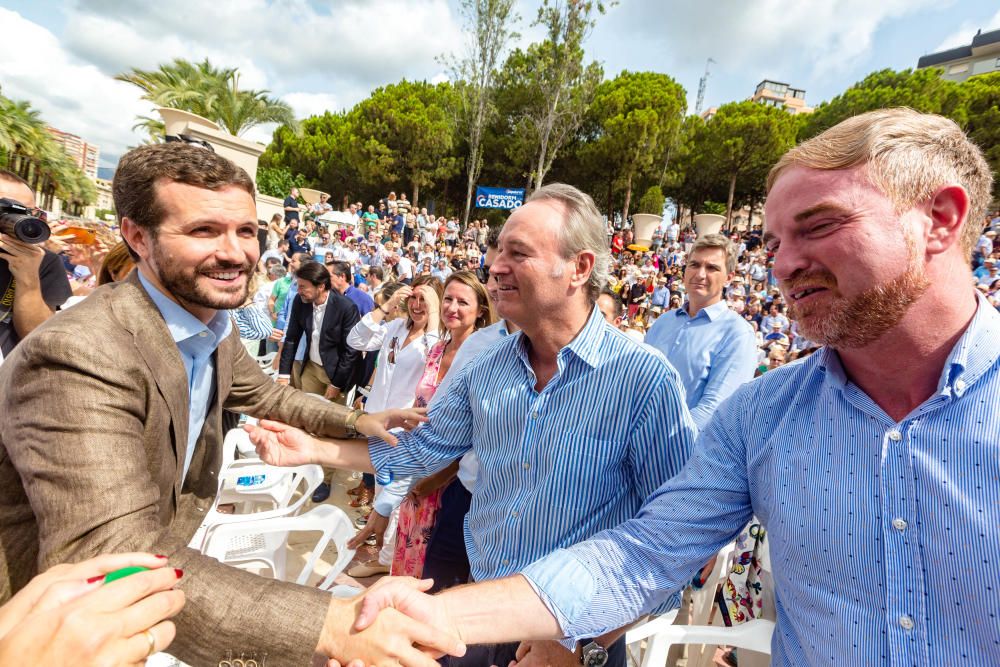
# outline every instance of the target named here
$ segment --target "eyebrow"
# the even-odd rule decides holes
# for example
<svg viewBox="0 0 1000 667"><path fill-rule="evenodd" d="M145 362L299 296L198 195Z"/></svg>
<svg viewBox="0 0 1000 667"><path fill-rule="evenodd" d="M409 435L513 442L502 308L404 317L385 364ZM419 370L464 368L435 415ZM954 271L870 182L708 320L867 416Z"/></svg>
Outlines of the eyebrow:
<svg viewBox="0 0 1000 667"><path fill-rule="evenodd" d="M832 202L821 202L796 214L793 219L798 223L802 223L812 217L822 213L829 213L846 215L851 212L842 206ZM762 236L762 242L765 246L772 240L777 238L771 231L765 231Z"/></svg>

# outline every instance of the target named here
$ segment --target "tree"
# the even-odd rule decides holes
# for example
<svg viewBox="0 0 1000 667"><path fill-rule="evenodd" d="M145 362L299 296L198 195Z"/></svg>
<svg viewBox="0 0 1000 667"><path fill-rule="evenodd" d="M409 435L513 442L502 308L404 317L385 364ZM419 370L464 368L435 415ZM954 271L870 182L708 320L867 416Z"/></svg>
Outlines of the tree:
<svg viewBox="0 0 1000 667"><path fill-rule="evenodd" d="M962 83L963 105L963 114L966 120L965 130L972 141L982 149L994 175L993 188L994 199L1000 197L1000 136L1000 73L995 72L972 77Z"/></svg>
<svg viewBox="0 0 1000 667"><path fill-rule="evenodd" d="M306 187L305 178L300 174L294 174L288 169L284 167L272 167L258 166L256 177L257 190L264 195L280 198L285 198L293 187Z"/></svg>
<svg viewBox="0 0 1000 667"><path fill-rule="evenodd" d="M794 145L798 124L796 117L783 110L748 101L722 105L713 118L704 125L702 149L715 166L718 178L728 184L726 204L727 228L731 222L738 182L743 184L743 203L758 195L762 198L767 173L782 155Z"/></svg>
<svg viewBox="0 0 1000 667"><path fill-rule="evenodd" d="M662 215L665 201L665 198L659 186L653 184L639 200L638 212L658 215Z"/></svg>
<svg viewBox="0 0 1000 667"><path fill-rule="evenodd" d="M513 11L514 0L462 0L461 11L465 18L469 41L463 57L452 62L452 71L457 83L459 106L459 122L464 130L468 146L468 154L466 158L466 194L462 224L468 224L473 191L482 169L483 157L483 134L491 118L496 112L494 104L497 76L497 69L500 58L510 40L519 36L508 27L519 19Z"/></svg>
<svg viewBox="0 0 1000 667"><path fill-rule="evenodd" d="M547 38L543 41L529 46L526 53L516 52L508 61L514 75L524 81L534 103L524 110L519 129L533 139L535 150L531 190L541 186L559 151L573 136L582 123L584 114L603 75L600 65L594 62L585 67L583 63L583 43L594 26L593 12L604 13L606 6L593 0L543 0L535 24L546 26Z"/></svg>
<svg viewBox="0 0 1000 667"><path fill-rule="evenodd" d="M799 135L799 140L810 138L852 116L878 109L905 106L924 112L945 115L962 123L962 98L960 87L964 85L941 78L942 70L937 68L895 71L888 69L873 72L828 102L822 104L811 114L805 116Z"/></svg>
<svg viewBox="0 0 1000 667"><path fill-rule="evenodd" d="M258 172L262 168L280 168L301 178L303 183L321 190L346 196L352 199L359 198L367 199L379 192L374 188L381 184L381 179L372 182L361 179L351 155L350 144L353 126L346 113L326 113L311 117L301 122L297 130L288 126L281 126L274 132L271 142L260 158Z"/></svg>
<svg viewBox="0 0 1000 667"><path fill-rule="evenodd" d="M451 115L456 105L454 89L447 83L433 85L426 82L403 82L377 89L370 98L359 103L346 118L350 124L349 143L351 156L360 177L370 182L386 182L407 181L412 188L412 204L418 205L420 189L452 176L459 168L459 160L454 155L454 126Z"/></svg>
<svg viewBox="0 0 1000 667"><path fill-rule="evenodd" d="M11 170L26 180L34 191L42 196L38 203L44 208L52 208L55 196L63 200L69 210L78 211L96 199L96 187L48 132L47 127L40 114L25 101L16 101L0 95L0 167Z"/></svg>
<svg viewBox="0 0 1000 667"><path fill-rule="evenodd" d="M624 189L623 221L628 219L634 181L637 176L661 164L661 159L680 125L686 105L685 90L668 75L651 72L632 73L625 70L615 78L600 84L587 113L591 135L581 151L581 157L595 165L602 165L609 185L617 183Z"/></svg>
<svg viewBox="0 0 1000 667"><path fill-rule="evenodd" d="M256 125L273 122L295 126L295 118L291 107L283 101L269 97L267 90L244 90L239 88L239 74L237 68L216 68L207 59L197 65L179 58L168 64L162 64L155 70L143 70L134 68L129 72L116 75L115 79L132 84L144 91L141 97L157 106L174 108L194 113L217 123L233 135L240 135ZM163 121L140 115L135 128L144 128L155 141L161 139L164 132Z"/></svg>

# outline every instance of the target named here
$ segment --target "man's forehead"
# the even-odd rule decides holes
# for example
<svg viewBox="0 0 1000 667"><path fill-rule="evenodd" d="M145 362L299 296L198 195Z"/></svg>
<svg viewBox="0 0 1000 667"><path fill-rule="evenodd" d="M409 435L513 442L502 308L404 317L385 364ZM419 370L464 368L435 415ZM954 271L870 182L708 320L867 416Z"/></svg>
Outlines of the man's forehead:
<svg viewBox="0 0 1000 667"><path fill-rule="evenodd" d="M12 199L24 206L31 207L35 205L34 194L30 187L22 183L4 178L0 178L0 198L7 198Z"/></svg>

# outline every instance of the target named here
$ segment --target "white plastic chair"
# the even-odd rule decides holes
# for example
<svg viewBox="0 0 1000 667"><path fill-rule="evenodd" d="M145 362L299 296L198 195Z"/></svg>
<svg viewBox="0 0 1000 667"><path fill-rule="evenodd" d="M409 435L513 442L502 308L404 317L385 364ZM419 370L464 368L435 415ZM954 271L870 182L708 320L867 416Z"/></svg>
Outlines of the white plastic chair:
<svg viewBox="0 0 1000 667"><path fill-rule="evenodd" d="M258 569L263 566L269 569L276 579L287 580L287 554L289 533L299 531L320 532L321 536L307 558L306 562L294 583L305 585L314 571L319 558L332 540L337 548L337 559L318 587L325 590L331 586L333 581L346 567L356 553L347 547L347 542L356 533L350 520L342 510L331 505L320 505L302 515L231 523L216 526L209 534L202 552L224 563L243 569Z"/></svg>
<svg viewBox="0 0 1000 667"><path fill-rule="evenodd" d="M755 619L748 622L730 627L699 625L672 625L676 612L657 617L627 632L626 639L630 655L635 656L641 655L641 659L637 664L641 667L661 667L665 666L670 646L676 644L690 644L723 645L751 650L767 654L771 653L771 641L775 625L773 621L762 619ZM645 651L638 650L642 640L646 641Z"/></svg>
<svg viewBox="0 0 1000 667"><path fill-rule="evenodd" d="M297 515L323 479L323 470L318 464L286 468L279 468L263 464L258 460L245 462L241 460L231 463L220 475L220 490L212 507L188 544L191 548L202 550L211 532L219 525L256 521ZM234 503L238 505L241 513L222 513L218 511L218 504ZM264 480L259 485L236 486L241 477L255 478L263 476ZM295 496L296 488L301 490L300 495ZM267 507L262 511L253 511L263 506Z"/></svg>
<svg viewBox="0 0 1000 667"><path fill-rule="evenodd" d="M756 619L730 627L708 625L715 598L716 589L728 575L730 567L730 559L736 544L730 543L720 551L711 574L702 588L692 592L692 601L690 607L691 624L673 625L677 614L676 610L654 618L626 632L627 653L633 662L641 667L663 667L666 663L670 647L675 644L704 645L710 646L725 645L770 654L771 640L775 625L772 620ZM689 664L700 663L696 656L689 656ZM769 561L765 560L761 566L769 570ZM645 650L641 645L645 640Z"/></svg>

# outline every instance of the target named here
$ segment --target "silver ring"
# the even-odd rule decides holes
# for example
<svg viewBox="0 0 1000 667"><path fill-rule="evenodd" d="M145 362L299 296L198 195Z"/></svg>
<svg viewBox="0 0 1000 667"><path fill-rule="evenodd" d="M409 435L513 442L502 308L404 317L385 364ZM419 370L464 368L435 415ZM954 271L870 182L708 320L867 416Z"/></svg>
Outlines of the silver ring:
<svg viewBox="0 0 1000 667"><path fill-rule="evenodd" d="M149 629L145 629L144 634L148 643L148 650L146 658L152 656L156 651L155 642L156 644L156 639L153 633Z"/></svg>

